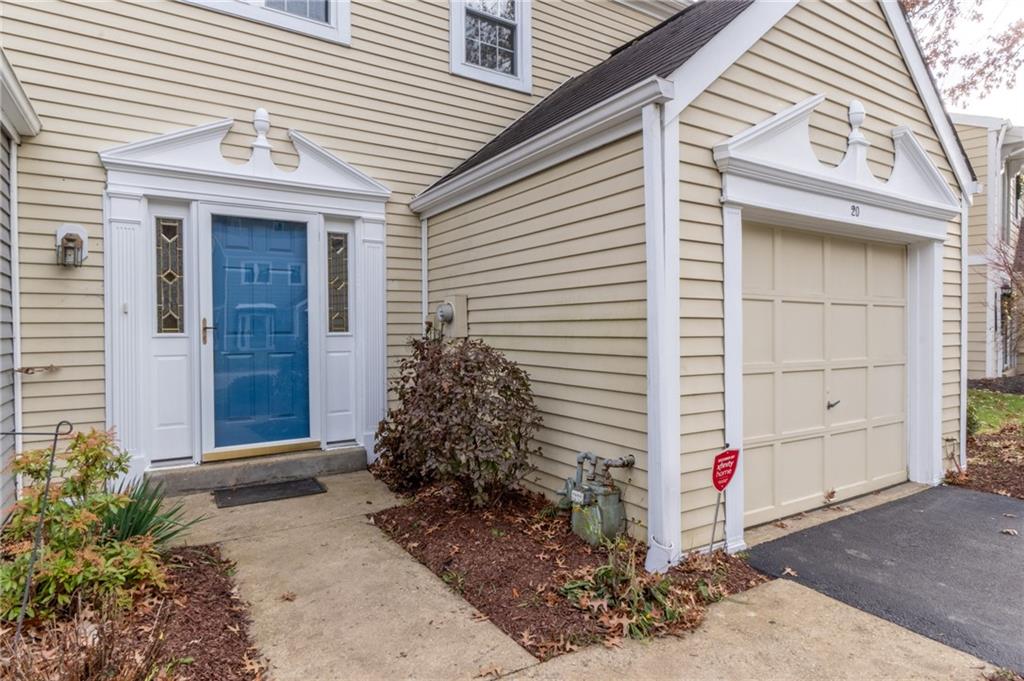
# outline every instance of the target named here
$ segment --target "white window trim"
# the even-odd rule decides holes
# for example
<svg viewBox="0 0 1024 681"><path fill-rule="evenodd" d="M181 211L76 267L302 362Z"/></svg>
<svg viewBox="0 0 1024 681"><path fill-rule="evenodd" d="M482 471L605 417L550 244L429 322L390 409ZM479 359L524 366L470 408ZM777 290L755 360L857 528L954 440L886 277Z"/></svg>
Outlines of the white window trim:
<svg viewBox="0 0 1024 681"><path fill-rule="evenodd" d="M525 93L532 94L531 19L531 3L527 0L516 0L516 75L503 74L465 62L465 24L466 8L464 0L450 0L450 70L452 74Z"/></svg>
<svg viewBox="0 0 1024 681"><path fill-rule="evenodd" d="M216 11L241 17L261 23L345 45L351 44L351 0L328 0L328 22L324 23L264 7L264 0L179 0Z"/></svg>

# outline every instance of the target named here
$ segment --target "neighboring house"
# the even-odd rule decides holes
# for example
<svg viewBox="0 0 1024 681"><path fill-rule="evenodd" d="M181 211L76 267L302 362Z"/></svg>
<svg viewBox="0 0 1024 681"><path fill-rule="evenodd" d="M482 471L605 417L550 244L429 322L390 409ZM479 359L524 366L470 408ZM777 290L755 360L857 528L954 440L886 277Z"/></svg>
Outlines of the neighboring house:
<svg viewBox="0 0 1024 681"><path fill-rule="evenodd" d="M662 566L709 539L716 498L708 473L713 455L727 445L743 447L743 468L725 495L724 534L731 549L743 547L744 528L845 498L908 480L938 483L948 454L963 459L963 280L960 241L975 180L899 6L893 2L707 2L676 12L674 2L303 2L168 1L148 4L7 3L4 46L44 125L20 150L22 362L56 369L22 378L24 425L42 429L65 415L79 425L116 426L137 472L298 449L362 446L372 459L373 432L386 404L385 375L440 301L455 303L454 333L483 338L528 369L544 420L534 485L553 494L571 474L577 451L637 456L637 467L618 473L634 532L650 541L649 565ZM75 234L79 224L87 234L89 255L80 268L53 265L54 234Z"/></svg>
<svg viewBox="0 0 1024 681"><path fill-rule="evenodd" d="M954 113L952 117L970 160L978 175L983 190L975 197L970 213L971 230L968 245L969 296L968 303L968 378L973 379L1017 375L1019 362L1020 321L1014 313L1019 308L1013 297L1020 294L1010 279L1014 268L1024 273L1024 260L1018 251L1023 245L1017 239L1024 216L1024 197L1022 191L1024 160L1024 127L1014 125L1007 119Z"/></svg>

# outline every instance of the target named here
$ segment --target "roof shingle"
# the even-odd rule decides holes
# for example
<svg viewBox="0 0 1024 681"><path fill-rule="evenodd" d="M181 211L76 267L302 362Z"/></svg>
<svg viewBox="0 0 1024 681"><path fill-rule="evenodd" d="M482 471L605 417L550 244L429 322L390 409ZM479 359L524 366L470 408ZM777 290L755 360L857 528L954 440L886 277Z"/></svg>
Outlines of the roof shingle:
<svg viewBox="0 0 1024 681"><path fill-rule="evenodd" d="M614 50L607 59L581 74L565 82L453 170L432 185L441 185L470 169L589 109L616 94L653 76L667 77L692 56L751 4L754 0L704 0L690 6L638 37Z"/></svg>

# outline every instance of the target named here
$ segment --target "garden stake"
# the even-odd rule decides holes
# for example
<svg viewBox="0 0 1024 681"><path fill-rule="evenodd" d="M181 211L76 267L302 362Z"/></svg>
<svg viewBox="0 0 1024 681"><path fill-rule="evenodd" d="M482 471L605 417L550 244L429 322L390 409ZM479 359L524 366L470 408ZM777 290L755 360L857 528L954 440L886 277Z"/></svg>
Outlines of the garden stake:
<svg viewBox="0 0 1024 681"><path fill-rule="evenodd" d="M55 461L55 457L58 440L61 435L69 435L73 430L73 426L68 420L62 420L56 426L52 433L6 432L0 434L20 436L28 435L35 436L52 435L53 438L48 468L43 493L40 501L39 518L34 535L33 546L28 565L26 577L26 582L22 596L21 603L17 620L14 641L14 647L18 645L20 640L30 592L34 563L36 562L41 543L45 509ZM66 432L61 432L65 424L67 428Z"/></svg>
<svg viewBox="0 0 1024 681"><path fill-rule="evenodd" d="M715 534L716 534L718 513L722 494L722 492L717 492L715 510L713 519L711 539L709 543L708 552L709 556L712 553Z"/></svg>

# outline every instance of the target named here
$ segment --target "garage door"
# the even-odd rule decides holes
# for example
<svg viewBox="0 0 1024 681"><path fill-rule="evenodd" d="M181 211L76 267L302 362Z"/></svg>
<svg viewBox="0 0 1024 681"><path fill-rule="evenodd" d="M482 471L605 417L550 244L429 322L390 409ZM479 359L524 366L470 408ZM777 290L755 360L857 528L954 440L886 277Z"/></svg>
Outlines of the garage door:
<svg viewBox="0 0 1024 681"><path fill-rule="evenodd" d="M851 240L774 227L746 225L743 236L743 284L745 525L754 525L824 505L831 490L836 501L906 480L906 251L905 247Z"/></svg>

